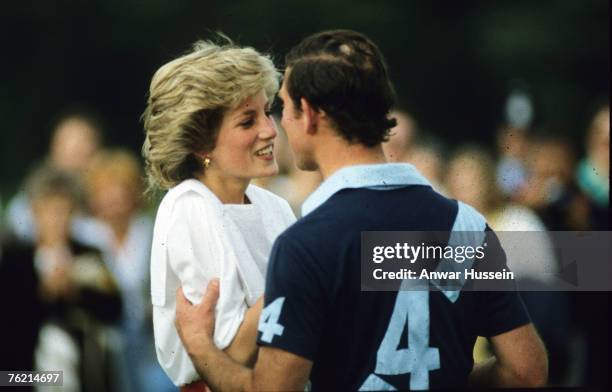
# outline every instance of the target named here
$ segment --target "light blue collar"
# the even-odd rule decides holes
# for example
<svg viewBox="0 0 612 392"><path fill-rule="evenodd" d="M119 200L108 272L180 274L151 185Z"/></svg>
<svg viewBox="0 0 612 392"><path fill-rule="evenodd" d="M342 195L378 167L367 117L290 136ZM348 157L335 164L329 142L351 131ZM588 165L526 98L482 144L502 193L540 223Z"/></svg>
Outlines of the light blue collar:
<svg viewBox="0 0 612 392"><path fill-rule="evenodd" d="M302 216L305 216L321 205L336 193L343 189L365 188L381 190L387 190L412 185L424 185L431 186L429 182L421 175L413 165L405 163L386 163L384 164L379 164L357 165L345 167L335 172L322 183L305 201L302 206Z"/></svg>

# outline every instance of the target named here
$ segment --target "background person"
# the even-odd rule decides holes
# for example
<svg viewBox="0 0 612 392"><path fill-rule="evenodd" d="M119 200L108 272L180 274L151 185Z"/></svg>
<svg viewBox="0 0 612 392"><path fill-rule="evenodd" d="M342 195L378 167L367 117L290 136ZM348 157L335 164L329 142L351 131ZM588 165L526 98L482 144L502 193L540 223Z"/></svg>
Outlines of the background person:
<svg viewBox="0 0 612 392"><path fill-rule="evenodd" d="M53 129L50 141L48 155L44 160L46 165L71 174L79 182L92 157L102 144L102 122L97 114L90 109L76 107L67 109L59 115ZM9 201L6 213L6 222L9 230L23 241L34 242L36 237L37 230L33 220L31 208L26 193L22 190ZM75 211L75 222L87 219L87 211ZM74 227L72 231L74 236L78 237L80 233L78 227Z"/></svg>
<svg viewBox="0 0 612 392"><path fill-rule="evenodd" d="M577 184L589 201L589 210L588 214L589 226L592 230L609 230L609 179L610 175L609 171L610 167L610 108L607 106L599 109L592 119L586 138L586 153L582 160L578 163L575 175Z"/></svg>
<svg viewBox="0 0 612 392"><path fill-rule="evenodd" d="M103 391L112 388L113 382L108 347L105 343L106 327L118 321L121 310L121 298L115 279L107 268L100 250L80 243L70 236L71 215L76 209L80 196L78 184L70 175L53 167L41 166L28 177L26 188L37 230L35 258L35 268L40 282L39 291L43 303L44 319L35 356L35 370L64 370L64 388L71 390Z"/></svg>
<svg viewBox="0 0 612 392"><path fill-rule="evenodd" d="M527 207L507 200L495 180L495 162L490 154L482 148L474 145L466 145L456 150L449 161L446 182L449 196L465 202L482 212L490 226L498 233L500 242L506 254L508 266L515 274L519 287L524 283L544 289L560 270L551 240L544 225L537 215ZM566 385L569 380L575 379L576 375L569 366L569 354L572 347L566 337L566 332L570 324L571 310L567 295L562 292L536 291L521 291L520 294L526 305L534 324L541 335L549 353L549 381L551 385ZM478 338L474 352L476 361L481 361L493 355L490 345L482 338ZM514 235L507 232L521 232ZM526 232L534 232L531 236Z"/></svg>
<svg viewBox="0 0 612 392"><path fill-rule="evenodd" d="M106 261L117 282L123 301L123 312L119 330L120 334L116 345L124 360L123 365L116 368L125 380L125 389L129 391L135 390L160 391L174 389L172 384L156 361L154 347L150 295L149 267L153 226L153 221L143 210L143 172L140 163L133 152L121 148L99 150L89 163L84 177L88 205L94 218L79 226L81 238L86 238L87 242L95 244L104 251Z"/></svg>
<svg viewBox="0 0 612 392"><path fill-rule="evenodd" d="M43 302L39 295L39 277L35 269L35 250L32 244L20 242L8 233L0 225L0 306L5 316L0 324L0 368L10 370L29 370L34 369L34 353L38 340L39 331L43 320ZM33 387L19 386L23 390L33 390Z"/></svg>

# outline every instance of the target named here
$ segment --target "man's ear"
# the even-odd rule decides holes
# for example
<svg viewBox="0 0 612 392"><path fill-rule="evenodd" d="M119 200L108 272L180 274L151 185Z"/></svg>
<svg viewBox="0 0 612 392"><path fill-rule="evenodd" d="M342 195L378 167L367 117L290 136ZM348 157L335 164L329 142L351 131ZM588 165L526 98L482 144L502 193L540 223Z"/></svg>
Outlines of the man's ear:
<svg viewBox="0 0 612 392"><path fill-rule="evenodd" d="M300 101L301 105L302 113L304 117L305 127L307 133L312 134L317 132L320 120L321 111L313 107L305 98L301 98Z"/></svg>

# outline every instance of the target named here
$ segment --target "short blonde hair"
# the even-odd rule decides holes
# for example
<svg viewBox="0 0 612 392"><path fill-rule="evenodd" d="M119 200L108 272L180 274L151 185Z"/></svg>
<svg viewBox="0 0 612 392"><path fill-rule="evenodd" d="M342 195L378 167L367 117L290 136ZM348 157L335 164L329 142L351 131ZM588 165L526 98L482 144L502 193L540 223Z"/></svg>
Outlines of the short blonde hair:
<svg viewBox="0 0 612 392"><path fill-rule="evenodd" d="M88 193L95 193L100 187L104 187L110 182L119 182L129 189L132 193L136 200L140 200L143 190L143 176L142 167L136 155L132 152L126 149L120 148L114 148L101 151L94 155L85 175L85 183Z"/></svg>
<svg viewBox="0 0 612 392"><path fill-rule="evenodd" d="M225 112L236 107L246 99L263 90L271 101L279 88L280 73L276 69L270 57L261 54L249 47L237 47L230 43L221 45L206 41L199 41L193 46L193 51L162 66L155 74L151 82L147 104L143 117L146 136L142 151L145 160L148 183L148 191L159 189L166 190L204 170L203 164L193 153L212 151L215 147L218 131Z"/></svg>

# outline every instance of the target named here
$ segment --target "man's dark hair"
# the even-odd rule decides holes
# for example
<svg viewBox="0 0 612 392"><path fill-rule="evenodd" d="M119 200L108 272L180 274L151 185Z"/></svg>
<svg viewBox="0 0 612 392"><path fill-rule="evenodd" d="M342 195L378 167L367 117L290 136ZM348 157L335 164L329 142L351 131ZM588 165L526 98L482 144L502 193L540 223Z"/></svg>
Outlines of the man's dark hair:
<svg viewBox="0 0 612 392"><path fill-rule="evenodd" d="M364 35L350 30L333 30L318 33L307 37L290 51L285 58L285 66L291 69L287 80L285 80L287 90L297 110L301 110L301 98L305 99L317 110L323 110L333 122L338 133L349 142L357 142L370 147L387 140L389 131L396 125L396 120L387 116L394 105L395 94L388 76L387 68L383 57L376 45Z"/></svg>

